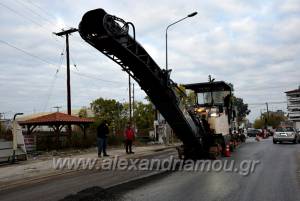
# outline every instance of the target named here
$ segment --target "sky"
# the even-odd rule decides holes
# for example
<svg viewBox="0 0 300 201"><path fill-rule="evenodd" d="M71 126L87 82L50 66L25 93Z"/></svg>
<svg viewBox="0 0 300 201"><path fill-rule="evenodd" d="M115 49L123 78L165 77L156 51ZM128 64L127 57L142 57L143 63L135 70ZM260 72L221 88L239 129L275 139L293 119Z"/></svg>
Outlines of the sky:
<svg viewBox="0 0 300 201"><path fill-rule="evenodd" d="M183 84L208 81L208 74L217 80L222 80L234 84L234 94L244 99L252 113L247 117L252 121L265 111L266 107L263 103L268 102L286 102L285 91L296 89L300 84L300 31L300 1L294 0L281 1L277 0L228 0L224 1L210 0L153 0L149 1L119 0L48 0L0 0L0 113L4 112L7 117L11 117L15 112L33 113L55 111L54 106L61 106L62 110L66 110L66 79L65 38L56 36L52 33L73 27L77 28L84 13L92 9L103 8L108 13L134 23L136 30L136 38L148 52L161 68L165 68L165 30L168 25L197 10L198 14L171 27L168 32L168 60L169 66L172 70L171 78L177 83ZM128 98L128 76L120 67L82 40L78 33L70 35L72 109L77 109L90 104L94 100L100 97L126 102ZM144 101L145 94L136 83L135 92L136 100ZM269 104L269 110L286 110L286 103Z"/></svg>

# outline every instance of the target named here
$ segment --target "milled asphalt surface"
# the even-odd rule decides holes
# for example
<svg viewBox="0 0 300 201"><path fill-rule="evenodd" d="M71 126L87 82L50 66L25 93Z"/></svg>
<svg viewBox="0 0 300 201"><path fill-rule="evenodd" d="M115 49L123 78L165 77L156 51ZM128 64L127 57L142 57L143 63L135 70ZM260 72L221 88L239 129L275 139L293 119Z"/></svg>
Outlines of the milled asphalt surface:
<svg viewBox="0 0 300 201"><path fill-rule="evenodd" d="M255 169L254 173L244 176L238 174L233 172L180 172L178 171L160 178L149 179L142 182L133 183L121 186L109 190L111 194L118 194L118 200L170 200L174 201L191 200L220 201L291 201L300 200L300 144L273 144L271 138L260 142L256 142L252 140L240 147L238 151L234 153L230 160L234 159L237 163L243 160L261 160Z"/></svg>
<svg viewBox="0 0 300 201"><path fill-rule="evenodd" d="M107 188L107 187L126 182L135 178L145 177L146 176L159 173L161 171L134 171L116 170L112 171L104 170L84 170L82 171L77 171L65 174L54 176L48 178L26 183L12 188L6 189L0 189L0 201L21 201L25 200L44 201L54 201L62 199L70 194L74 194L87 188L90 188L96 186L100 189ZM169 149L155 152L151 154L143 156L143 158L153 158L160 159L167 158L177 153L174 147L173 149ZM139 158L142 157L137 154L135 155L130 156Z"/></svg>

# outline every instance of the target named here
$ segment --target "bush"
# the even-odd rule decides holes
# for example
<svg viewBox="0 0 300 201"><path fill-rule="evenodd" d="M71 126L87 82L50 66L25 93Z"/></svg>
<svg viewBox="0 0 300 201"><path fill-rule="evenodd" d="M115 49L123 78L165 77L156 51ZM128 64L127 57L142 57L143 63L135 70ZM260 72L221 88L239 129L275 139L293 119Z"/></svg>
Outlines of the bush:
<svg viewBox="0 0 300 201"><path fill-rule="evenodd" d="M124 137L119 135L111 135L109 136L108 137L108 145L115 146L119 146L123 144L124 144Z"/></svg>
<svg viewBox="0 0 300 201"><path fill-rule="evenodd" d="M75 130L71 132L73 133L72 134L70 139L67 132L61 132L59 138L59 147L60 149L69 148L88 148L94 146L96 146L96 136L93 132L89 132L89 130L87 130L85 139L82 132L83 131ZM50 150L57 149L57 142L56 135L52 132L38 132L37 134L36 132L37 138L37 150Z"/></svg>

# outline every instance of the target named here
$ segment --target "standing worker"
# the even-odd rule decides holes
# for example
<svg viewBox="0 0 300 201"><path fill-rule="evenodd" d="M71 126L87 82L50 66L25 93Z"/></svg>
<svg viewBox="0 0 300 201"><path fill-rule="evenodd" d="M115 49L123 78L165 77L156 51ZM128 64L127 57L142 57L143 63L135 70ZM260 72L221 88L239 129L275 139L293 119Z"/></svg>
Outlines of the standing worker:
<svg viewBox="0 0 300 201"><path fill-rule="evenodd" d="M106 151L107 143L107 139L109 132L108 122L105 119L97 128L97 137L98 153L98 157L101 157L101 153L103 152L103 156L109 156Z"/></svg>
<svg viewBox="0 0 300 201"><path fill-rule="evenodd" d="M128 154L132 154L135 152L132 152L132 144L135 137L134 131L131 126L131 123L128 123L126 128L125 131L124 135L125 137L125 141L126 153Z"/></svg>

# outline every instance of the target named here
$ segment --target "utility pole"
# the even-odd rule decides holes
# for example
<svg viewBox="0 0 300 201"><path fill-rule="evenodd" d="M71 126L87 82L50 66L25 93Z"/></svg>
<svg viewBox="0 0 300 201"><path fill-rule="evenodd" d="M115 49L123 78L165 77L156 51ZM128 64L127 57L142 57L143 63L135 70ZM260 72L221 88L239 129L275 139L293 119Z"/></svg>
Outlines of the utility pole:
<svg viewBox="0 0 300 201"><path fill-rule="evenodd" d="M268 102L266 102L267 115L269 119L269 113Z"/></svg>
<svg viewBox="0 0 300 201"><path fill-rule="evenodd" d="M131 102L131 77L129 73L129 80L128 78L129 86L129 122L132 123L132 108L131 105L132 107Z"/></svg>
<svg viewBox="0 0 300 201"><path fill-rule="evenodd" d="M63 107L60 106L56 106L52 108L56 108L58 113L59 111L59 109Z"/></svg>
<svg viewBox="0 0 300 201"><path fill-rule="evenodd" d="M213 76L209 75L208 78L208 80L210 84L210 91L211 101L211 105L214 105L213 93L212 88L212 83L213 83L215 79L211 77Z"/></svg>
<svg viewBox="0 0 300 201"><path fill-rule="evenodd" d="M134 82L133 84L132 88L133 86L132 93L132 111L133 123L135 123L134 120L135 122L134 116L134 112L135 98L135 93Z"/></svg>
<svg viewBox="0 0 300 201"><path fill-rule="evenodd" d="M269 119L269 113L268 102L266 102L267 116L266 123L266 127L267 127Z"/></svg>
<svg viewBox="0 0 300 201"><path fill-rule="evenodd" d="M77 32L78 30L79 29L71 28L70 29L61 31L62 32L54 33L54 34L58 36L66 36L66 52L67 70L67 105L68 115L71 115L71 92L70 75L70 66L69 49L69 35L74 32Z"/></svg>

